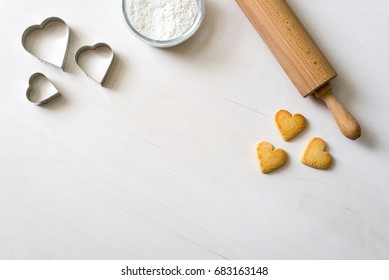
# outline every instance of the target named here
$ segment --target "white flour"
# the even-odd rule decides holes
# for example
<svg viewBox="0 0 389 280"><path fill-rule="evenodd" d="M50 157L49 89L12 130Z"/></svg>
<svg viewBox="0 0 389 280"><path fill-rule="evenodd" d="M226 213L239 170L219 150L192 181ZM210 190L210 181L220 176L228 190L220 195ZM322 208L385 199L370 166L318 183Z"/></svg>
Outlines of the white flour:
<svg viewBox="0 0 389 280"><path fill-rule="evenodd" d="M197 16L198 8L198 0L125 0L126 4L127 14L131 23L136 30L143 35L151 39L158 40L168 40L177 38L186 32L194 23Z"/></svg>

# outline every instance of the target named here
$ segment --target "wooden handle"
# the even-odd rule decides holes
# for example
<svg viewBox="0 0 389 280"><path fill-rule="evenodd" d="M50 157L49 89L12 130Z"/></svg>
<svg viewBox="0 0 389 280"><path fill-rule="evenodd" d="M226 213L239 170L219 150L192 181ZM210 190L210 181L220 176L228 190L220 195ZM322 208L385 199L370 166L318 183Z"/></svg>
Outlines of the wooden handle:
<svg viewBox="0 0 389 280"><path fill-rule="evenodd" d="M338 126L343 134L348 138L354 140L361 136L361 128L358 122L343 106L335 97L332 92L332 84L328 83L315 92L316 97L324 101L332 113L335 119Z"/></svg>

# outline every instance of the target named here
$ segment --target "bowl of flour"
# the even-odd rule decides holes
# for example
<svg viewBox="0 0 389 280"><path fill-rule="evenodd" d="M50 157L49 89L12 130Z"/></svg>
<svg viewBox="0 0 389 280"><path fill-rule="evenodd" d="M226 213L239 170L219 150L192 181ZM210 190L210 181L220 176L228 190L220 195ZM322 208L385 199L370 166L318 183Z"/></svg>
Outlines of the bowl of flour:
<svg viewBox="0 0 389 280"><path fill-rule="evenodd" d="M124 17L133 34L141 40L155 47L171 47L179 44L190 38L199 28L205 16L205 0L122 0L122 6Z"/></svg>

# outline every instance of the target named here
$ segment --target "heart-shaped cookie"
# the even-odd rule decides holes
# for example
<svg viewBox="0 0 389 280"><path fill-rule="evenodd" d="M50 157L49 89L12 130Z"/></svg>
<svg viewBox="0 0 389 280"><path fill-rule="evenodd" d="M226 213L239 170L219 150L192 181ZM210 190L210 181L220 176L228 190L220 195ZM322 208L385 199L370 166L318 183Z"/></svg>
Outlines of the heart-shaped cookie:
<svg viewBox="0 0 389 280"><path fill-rule="evenodd" d="M276 113L275 118L275 122L279 131L281 135L285 141L289 141L290 140L296 136L304 130L306 126L306 121L304 116L300 114L296 114L292 116L291 113L285 110L281 110Z"/></svg>
<svg viewBox="0 0 389 280"><path fill-rule="evenodd" d="M262 173L268 173L279 168L284 165L287 161L287 154L284 150L279 148L275 149L274 150L272 144L266 142L260 142L257 148L257 152L258 158L260 162L260 166Z"/></svg>
<svg viewBox="0 0 389 280"><path fill-rule="evenodd" d="M29 80L29 86L26 92L26 96L29 101L34 104L39 106L47 103L60 96L61 95L58 90L54 85L44 74L40 73L34 73Z"/></svg>
<svg viewBox="0 0 389 280"><path fill-rule="evenodd" d="M302 156L301 161L304 164L317 169L328 169L332 164L332 157L329 153L325 151L327 145L325 141L319 138L314 138L312 139L311 139L306 148Z"/></svg>
<svg viewBox="0 0 389 280"><path fill-rule="evenodd" d="M92 46L84 46L77 50L75 56L75 60L77 64L82 70L86 75L98 83L103 86L107 78L113 62L114 58L114 53L111 47L105 43L98 43Z"/></svg>
<svg viewBox="0 0 389 280"><path fill-rule="evenodd" d="M57 17L51 17L44 20L41 24L28 27L24 32L22 36L22 44L26 51L36 57L41 61L60 68L64 69L66 59L69 47L70 35L70 30L67 24L61 19Z"/></svg>

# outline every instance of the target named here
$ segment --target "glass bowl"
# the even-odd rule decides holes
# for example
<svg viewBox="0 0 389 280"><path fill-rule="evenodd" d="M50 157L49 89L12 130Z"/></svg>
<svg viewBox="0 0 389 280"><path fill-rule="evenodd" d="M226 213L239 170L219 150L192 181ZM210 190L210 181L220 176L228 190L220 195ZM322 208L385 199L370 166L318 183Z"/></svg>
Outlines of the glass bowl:
<svg viewBox="0 0 389 280"><path fill-rule="evenodd" d="M162 48L166 48L175 46L185 41L191 37L199 28L204 20L206 8L205 7L205 0L198 0L198 9L196 18L192 26L184 33L178 37L173 39L167 40L157 40L149 38L138 32L131 23L129 17L127 13L127 9L126 5L128 0L122 0L122 8L123 14L127 24L134 35L142 41L152 46Z"/></svg>

